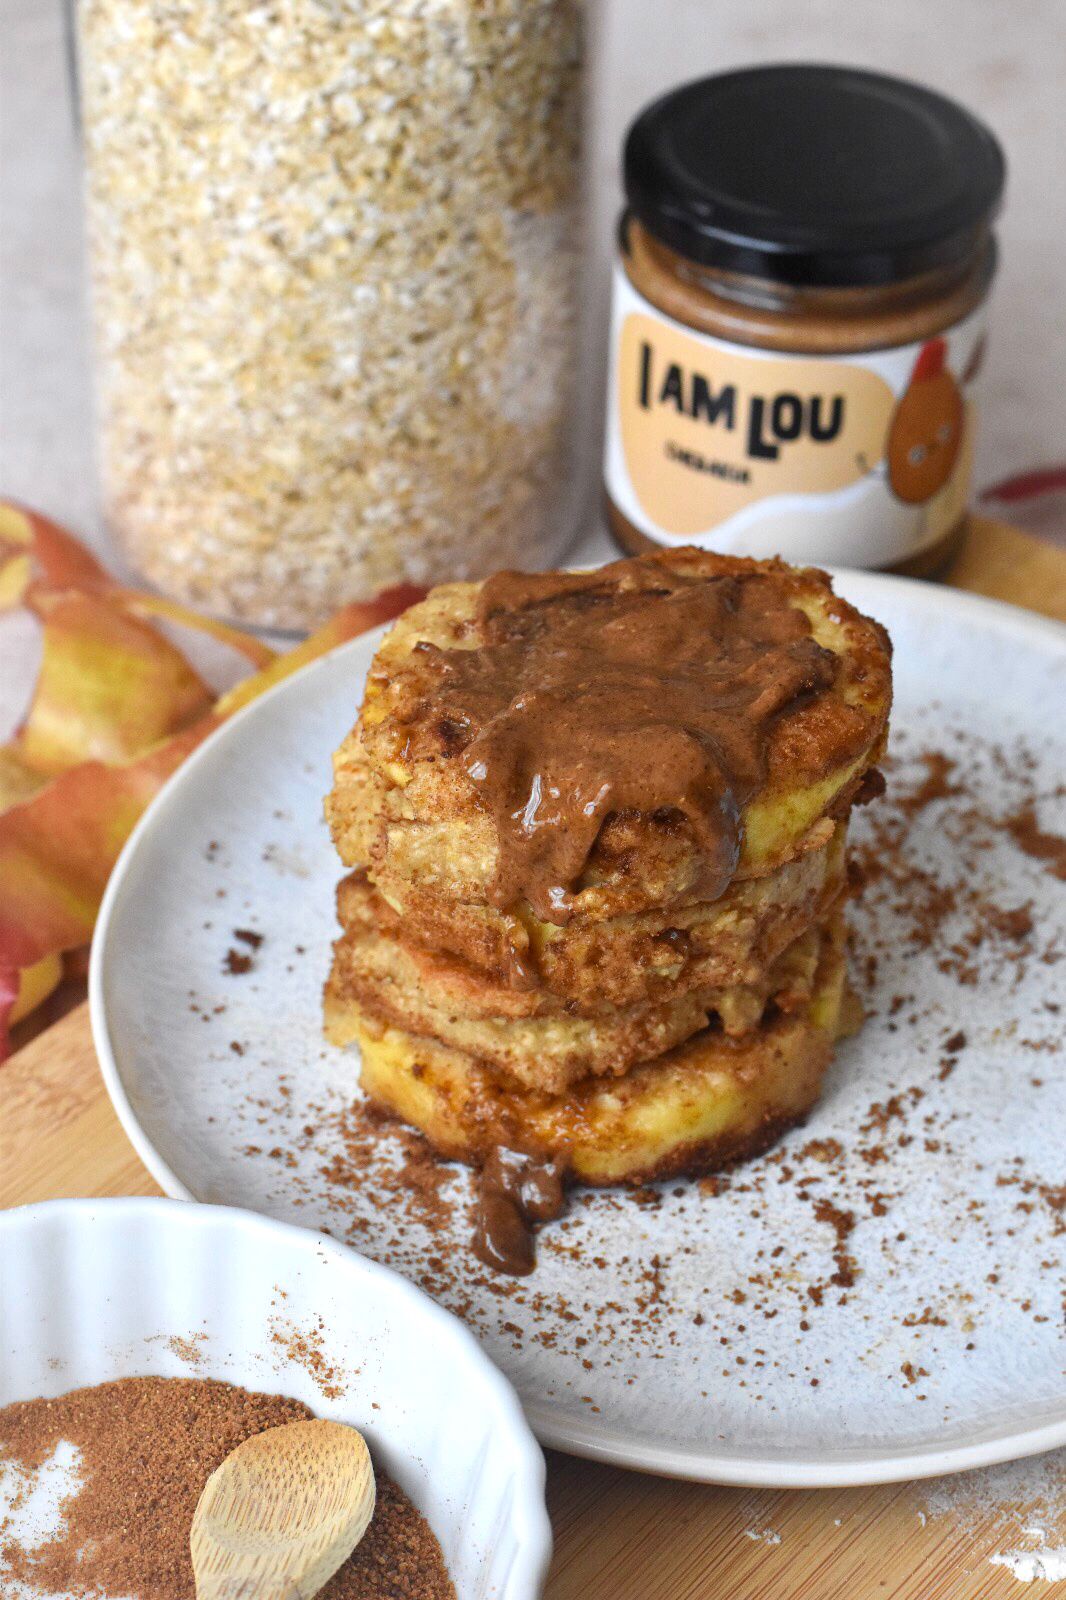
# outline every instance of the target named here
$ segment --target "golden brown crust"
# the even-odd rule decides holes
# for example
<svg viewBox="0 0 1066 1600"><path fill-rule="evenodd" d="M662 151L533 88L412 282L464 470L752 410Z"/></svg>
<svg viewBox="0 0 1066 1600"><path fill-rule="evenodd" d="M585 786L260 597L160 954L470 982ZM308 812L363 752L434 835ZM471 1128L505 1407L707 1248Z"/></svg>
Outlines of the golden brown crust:
<svg viewBox="0 0 1066 1600"><path fill-rule="evenodd" d="M406 884L413 894L448 904L488 905L500 855L494 827L462 765L452 728L426 724L420 711L428 693L421 640L445 649L476 649L479 584L442 585L400 619L383 643L373 664L361 720L336 753L334 787L326 808L339 852L348 865L365 865L393 904L402 904ZM779 562L756 563L702 551L676 550L656 559L683 572L707 576L756 572L769 576L785 598L808 614L816 638L835 658L833 685L783 713L768 733L765 784L743 814L745 841L736 879L772 872L804 849L824 818L841 815L883 744L891 695L890 652L885 631L833 594L827 577L814 569L794 570ZM687 820L676 813L622 812L607 816L574 892L571 920L613 918L698 899L706 871Z"/></svg>
<svg viewBox="0 0 1066 1600"><path fill-rule="evenodd" d="M811 783L842 767L871 747L885 727L891 694L891 644L885 629L833 592L830 576L818 568L796 568L779 559L757 561L688 547L655 552L655 564L688 576L712 578L758 574L772 580L787 603L832 624L832 642L826 643L838 660L832 690L790 710L775 725L766 747L767 787ZM435 588L424 602L409 609L383 642L370 675L383 716L368 728L365 743L374 764L401 757L408 727L416 725L430 683L425 660L414 646L425 639L445 649L478 649L477 604L482 584L454 583ZM455 752L448 729L423 729L435 757L447 764ZM605 587L623 582L630 561L619 561L598 570Z"/></svg>
<svg viewBox="0 0 1066 1600"><path fill-rule="evenodd" d="M361 1046L363 1088L376 1103L421 1130L442 1156L480 1163L500 1146L563 1165L574 1180L603 1185L700 1174L758 1153L811 1109L843 1023L845 840L850 807L876 794L891 697L890 650L885 632L834 595L825 573L678 549L637 567L621 563L574 583L558 574L442 586L398 622L376 655L359 721L336 753L327 816L342 860L355 870L338 889L339 937L325 997L327 1037ZM552 829L550 871L532 865L539 826ZM561 593L564 619L553 632L544 612ZM672 774L674 802L664 805L658 773ZM707 588L682 578L750 578ZM600 696L582 691L598 662ZM509 776L493 790L477 785L495 771ZM661 733L650 760L648 728ZM535 823L543 794L553 806ZM661 603L652 626L643 608Z"/></svg>
<svg viewBox="0 0 1066 1600"><path fill-rule="evenodd" d="M326 996L334 1038L344 1035L346 1010L353 1034L365 1016L462 1050L505 1081L555 1095L587 1077L621 1077L636 1063L659 1055L716 1022L729 1037L740 1037L756 1029L770 1000L781 1011L794 1011L809 999L818 957L818 938L808 929L754 983L723 988L712 986L667 991L655 1001L622 1007L603 1005L587 1014L540 987L520 990L491 981L464 962L416 944L395 925L387 932L380 924L378 898L365 880L355 875L344 884L339 899L344 932L336 944Z"/></svg>
<svg viewBox="0 0 1066 1600"><path fill-rule="evenodd" d="M709 1134L686 1137L682 1119L673 1139L647 1138L588 1125L588 1096L577 1096L572 1104L557 1104L542 1127L531 1114L530 1097L504 1090L472 1060L433 1041L407 1036L413 1047L406 1078L380 1069L366 1033L363 1037L362 1084L374 1102L419 1127L442 1157L477 1164L500 1146L563 1162L571 1179L593 1185L647 1182L657 1178L705 1173L766 1148L778 1132L807 1114L817 1100L832 1053L832 1037L795 1019L780 1019L750 1039L738 1043L713 1032L702 1035L619 1081L630 1105L654 1078L654 1069L676 1071L680 1058L712 1057L720 1071L707 1088L706 1109L721 1098L725 1124ZM427 1112L404 1091L415 1086L436 1102Z"/></svg>
<svg viewBox="0 0 1066 1600"><path fill-rule="evenodd" d="M675 1150L643 1168L634 1165L616 1176L595 1176L570 1170L563 1174L564 1184L580 1183L592 1188L638 1188L668 1180L695 1180L722 1172L756 1158L772 1148L786 1133L805 1122L818 1102L825 1066L813 1075L805 1103L787 1112L765 1113L762 1119L748 1129L678 1146ZM487 1157L485 1153L476 1154L458 1144L451 1147L437 1146L437 1154L443 1159L479 1167ZM375 1099L376 1111L387 1120L405 1122L404 1116L385 1100Z"/></svg>
<svg viewBox="0 0 1066 1600"><path fill-rule="evenodd" d="M735 884L719 900L605 920L572 921L562 927L539 922L532 914L501 913L488 906L449 902L386 873L375 909L376 924L388 932L403 933L416 944L461 958L491 982L521 992L541 990L569 1002L582 1014L679 995L698 987L752 984L806 928L824 917L844 889L845 826L837 825L828 840L805 852L775 874ZM338 891L338 913L342 926L349 920L346 903L357 877L343 881Z"/></svg>
<svg viewBox="0 0 1066 1600"><path fill-rule="evenodd" d="M619 1080L584 1079L558 1094L509 1086L465 1052L364 1015L359 1030L363 1087L375 1101L421 1129L437 1151L447 1158L478 1162L500 1145L562 1162L575 1179L594 1184L646 1181L649 1177L702 1170L762 1148L780 1128L804 1115L816 1100L840 1022L844 992L843 923L838 917L825 932L814 993L808 1006L795 1014L768 1016L755 1032L734 1041L711 1027L673 1049L633 1067Z"/></svg>

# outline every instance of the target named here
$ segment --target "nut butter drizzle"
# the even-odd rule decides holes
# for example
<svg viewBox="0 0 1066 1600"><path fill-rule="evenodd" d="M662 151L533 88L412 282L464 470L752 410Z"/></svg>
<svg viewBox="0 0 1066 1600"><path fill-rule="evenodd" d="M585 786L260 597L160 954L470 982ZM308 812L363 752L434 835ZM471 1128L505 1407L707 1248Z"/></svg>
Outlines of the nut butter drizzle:
<svg viewBox="0 0 1066 1600"><path fill-rule="evenodd" d="M446 650L427 643L417 646L436 675L426 708L435 724L446 724L460 743L461 762L496 824L500 856L491 899L505 910L523 896L541 920L564 923L572 907L572 892L608 815L627 810L688 819L706 866L699 897L713 899L724 891L735 871L741 847L741 810L763 781L766 735L781 710L832 683L835 658L812 638L806 614L791 604L773 574L692 575L649 556L582 574L501 572L483 584L478 612L479 648Z"/></svg>
<svg viewBox="0 0 1066 1600"><path fill-rule="evenodd" d="M479 1175L472 1247L477 1258L495 1271L514 1276L527 1276L535 1266L533 1224L558 1218L564 1204L563 1169L560 1162L529 1157L499 1146L487 1158Z"/></svg>

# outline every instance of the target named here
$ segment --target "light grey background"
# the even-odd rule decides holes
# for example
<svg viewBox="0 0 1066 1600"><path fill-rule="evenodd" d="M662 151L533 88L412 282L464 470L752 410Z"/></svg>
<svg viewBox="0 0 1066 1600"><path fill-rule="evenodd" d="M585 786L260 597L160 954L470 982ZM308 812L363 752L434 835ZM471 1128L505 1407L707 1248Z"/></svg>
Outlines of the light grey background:
<svg viewBox="0 0 1066 1600"><path fill-rule="evenodd" d="M962 99L989 121L1006 146L1010 165L1008 200L1001 228L1003 266L996 291L977 470L977 485L1066 457L1066 116L1066 0L937 0L657 0L593 0L592 231L596 252L592 317L602 324L606 270L618 201L618 154L624 125L649 97L685 77L756 60L817 59L872 65L920 78ZM63 38L62 0L0 0L0 493L23 498L101 542L94 477L78 158Z"/></svg>

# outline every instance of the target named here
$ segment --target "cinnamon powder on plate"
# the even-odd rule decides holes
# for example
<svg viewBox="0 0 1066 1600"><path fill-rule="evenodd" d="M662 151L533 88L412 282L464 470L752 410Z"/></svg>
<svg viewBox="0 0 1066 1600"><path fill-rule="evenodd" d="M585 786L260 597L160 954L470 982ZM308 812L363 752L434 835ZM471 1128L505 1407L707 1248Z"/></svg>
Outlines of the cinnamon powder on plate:
<svg viewBox="0 0 1066 1600"><path fill-rule="evenodd" d="M64 1526L59 1536L31 1550L14 1543L11 1516L0 1513L0 1577L17 1578L37 1593L67 1592L78 1597L130 1596L134 1600L193 1600L194 1581L189 1552L189 1533L196 1504L209 1475L240 1442L266 1429L313 1416L309 1408L292 1398L253 1392L216 1380L139 1377L76 1390L55 1400L30 1400L0 1409L0 1463L12 1464L24 1481L13 1508L29 1487L32 1475L64 1440L80 1452L80 1484L63 1504ZM321 1592L324 1600L454 1600L454 1592L433 1530L401 1489L379 1470L375 1515L358 1548Z"/></svg>

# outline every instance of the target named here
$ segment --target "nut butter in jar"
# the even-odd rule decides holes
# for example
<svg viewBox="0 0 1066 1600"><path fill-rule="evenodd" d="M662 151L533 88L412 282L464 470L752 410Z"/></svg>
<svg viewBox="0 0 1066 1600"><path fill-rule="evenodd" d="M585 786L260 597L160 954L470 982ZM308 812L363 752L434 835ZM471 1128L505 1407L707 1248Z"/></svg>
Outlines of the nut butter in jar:
<svg viewBox="0 0 1066 1600"><path fill-rule="evenodd" d="M960 106L920 86L878 74L824 66L782 65L733 72L690 83L648 107L628 132L624 162L627 200L614 283L605 475L608 517L618 541L630 552L682 542L742 554L929 574L947 560L964 531L973 449L975 380L984 352L986 302L997 259L991 225L1004 184L1004 155L992 134Z"/></svg>

